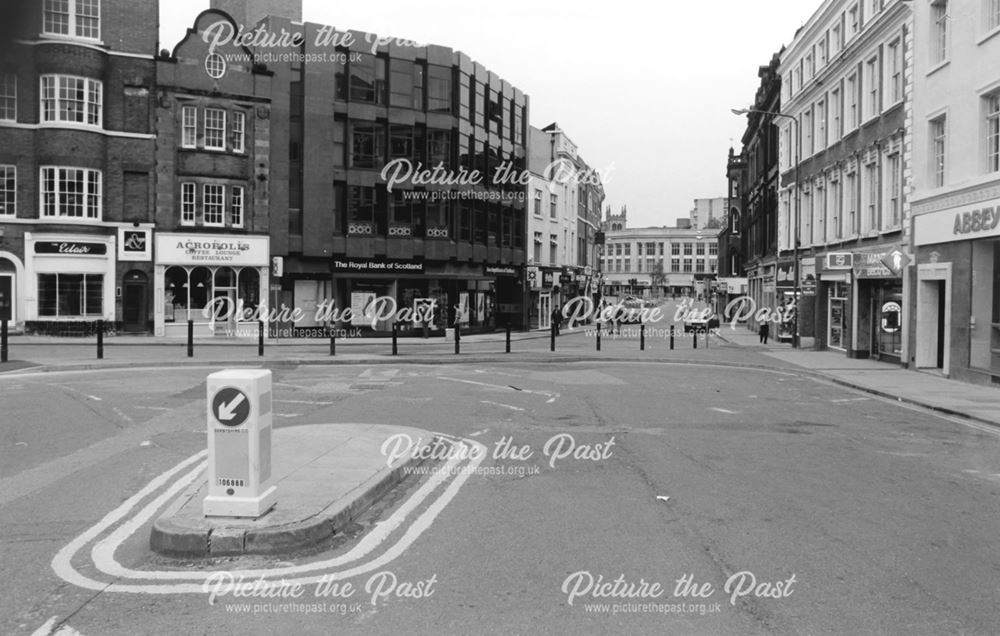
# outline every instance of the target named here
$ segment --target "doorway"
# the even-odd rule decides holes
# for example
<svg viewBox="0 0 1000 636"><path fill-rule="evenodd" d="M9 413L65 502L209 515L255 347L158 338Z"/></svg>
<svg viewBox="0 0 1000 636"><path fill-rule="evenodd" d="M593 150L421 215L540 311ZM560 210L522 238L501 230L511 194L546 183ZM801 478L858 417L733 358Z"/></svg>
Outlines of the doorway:
<svg viewBox="0 0 1000 636"><path fill-rule="evenodd" d="M552 309L551 300L551 295L548 293L541 293L538 300L539 322L539 329L549 329L551 325L551 313Z"/></svg>
<svg viewBox="0 0 1000 636"><path fill-rule="evenodd" d="M128 333L140 333L148 331L148 279L145 273L133 270L127 273L123 282L122 305L123 330Z"/></svg>
<svg viewBox="0 0 1000 636"><path fill-rule="evenodd" d="M951 265L947 264L919 265L918 274L916 336L916 350L915 363L917 368L941 370L945 374L949 374L950 358L950 323L951 305L949 294L951 275Z"/></svg>

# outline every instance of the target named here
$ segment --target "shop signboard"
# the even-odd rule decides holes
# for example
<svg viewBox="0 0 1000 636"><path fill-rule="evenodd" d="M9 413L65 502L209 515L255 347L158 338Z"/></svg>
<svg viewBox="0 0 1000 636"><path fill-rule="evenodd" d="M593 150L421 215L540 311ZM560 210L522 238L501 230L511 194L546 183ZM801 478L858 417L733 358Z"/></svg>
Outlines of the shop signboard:
<svg viewBox="0 0 1000 636"><path fill-rule="evenodd" d="M107 255L107 245L104 243L95 243L76 241L35 241L34 248L36 254L79 256Z"/></svg>
<svg viewBox="0 0 1000 636"><path fill-rule="evenodd" d="M487 276L493 276L516 277L518 274L518 268L514 266L498 266L484 265L484 274Z"/></svg>
<svg viewBox="0 0 1000 636"><path fill-rule="evenodd" d="M201 265L266 266L269 262L269 236L172 234L159 233L156 237L156 262L160 264L185 265Z"/></svg>
<svg viewBox="0 0 1000 636"><path fill-rule="evenodd" d="M382 274L424 274L424 263L420 261L407 261L380 259L334 258L331 262L331 271L335 273Z"/></svg>

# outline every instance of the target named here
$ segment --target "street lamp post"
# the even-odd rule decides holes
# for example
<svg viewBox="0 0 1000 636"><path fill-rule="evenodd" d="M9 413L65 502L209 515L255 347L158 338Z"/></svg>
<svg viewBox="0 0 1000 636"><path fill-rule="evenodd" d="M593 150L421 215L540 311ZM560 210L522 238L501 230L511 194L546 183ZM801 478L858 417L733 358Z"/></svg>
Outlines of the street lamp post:
<svg viewBox="0 0 1000 636"><path fill-rule="evenodd" d="M734 115L745 115L749 113L755 113L788 119L794 125L795 135L795 160L794 170L795 192L795 209L793 247L794 270L793 277L793 288L794 306L792 344L793 348L799 348L799 304L800 282L800 266L799 261L800 231L799 227L801 214L800 203L801 190L799 180L800 158L801 144L799 122L795 117L787 114L751 108L731 109Z"/></svg>

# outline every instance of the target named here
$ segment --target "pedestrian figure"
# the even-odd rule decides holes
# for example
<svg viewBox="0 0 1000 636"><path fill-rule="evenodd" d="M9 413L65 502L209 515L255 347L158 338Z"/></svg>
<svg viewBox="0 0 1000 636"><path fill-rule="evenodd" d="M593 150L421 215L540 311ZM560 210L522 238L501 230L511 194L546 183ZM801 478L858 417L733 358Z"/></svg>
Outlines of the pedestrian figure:
<svg viewBox="0 0 1000 636"><path fill-rule="evenodd" d="M551 320L556 336L560 335L561 322L562 318L561 312L559 308L554 308L551 315Z"/></svg>
<svg viewBox="0 0 1000 636"><path fill-rule="evenodd" d="M759 328L759 332L760 342L763 344L767 344L769 335L769 322L762 322Z"/></svg>

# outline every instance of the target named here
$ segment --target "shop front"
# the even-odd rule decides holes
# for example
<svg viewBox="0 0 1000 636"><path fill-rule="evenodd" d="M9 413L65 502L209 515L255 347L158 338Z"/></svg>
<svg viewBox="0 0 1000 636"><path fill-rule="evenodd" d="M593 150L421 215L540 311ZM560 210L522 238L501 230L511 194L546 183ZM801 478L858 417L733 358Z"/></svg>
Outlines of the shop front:
<svg viewBox="0 0 1000 636"><path fill-rule="evenodd" d="M113 325L116 317L115 304L115 272L116 264L115 237L89 234L66 234L24 233L25 255L23 289L23 305L25 330L30 333L43 333L57 335L85 335L92 332L96 321L103 320ZM5 286L16 292L16 281L12 279Z"/></svg>
<svg viewBox="0 0 1000 636"><path fill-rule="evenodd" d="M509 321L516 327L521 322L514 314L521 311L520 269L515 267L465 264L372 258L333 258L331 262L332 277L329 281L295 281L293 303L308 315L308 322L299 321L296 325L317 329L328 325L339 330L350 328L358 335L390 335L395 321L401 336L442 335L457 324L466 332L489 332Z"/></svg>
<svg viewBox="0 0 1000 636"><path fill-rule="evenodd" d="M549 329L551 325L551 315L554 308L560 306L560 289L559 280L560 270L554 268L538 267L528 267L528 283L530 291L529 310L529 329Z"/></svg>
<svg viewBox="0 0 1000 636"><path fill-rule="evenodd" d="M870 250L853 252L853 271L854 281L851 300L853 306L852 325L853 333L847 355L856 358L870 358L897 363L902 362L903 344L903 290L902 271L905 266L902 244L880 245Z"/></svg>
<svg viewBox="0 0 1000 636"><path fill-rule="evenodd" d="M988 199L979 203L954 206L918 215L914 219L914 241L916 252L914 364L919 369L936 369L954 378L979 384L1000 385L1000 199Z"/></svg>
<svg viewBox="0 0 1000 636"><path fill-rule="evenodd" d="M161 233L155 239L154 284L154 323L156 336L178 337L186 336L188 322L192 320L195 336L256 336L257 319L270 320L270 310L266 311L269 274L269 237L241 235Z"/></svg>
<svg viewBox="0 0 1000 636"><path fill-rule="evenodd" d="M818 347L847 353L852 332L851 317L852 313L851 292L853 280L853 252L829 252L817 256L817 288L815 313L817 325L816 336Z"/></svg>

